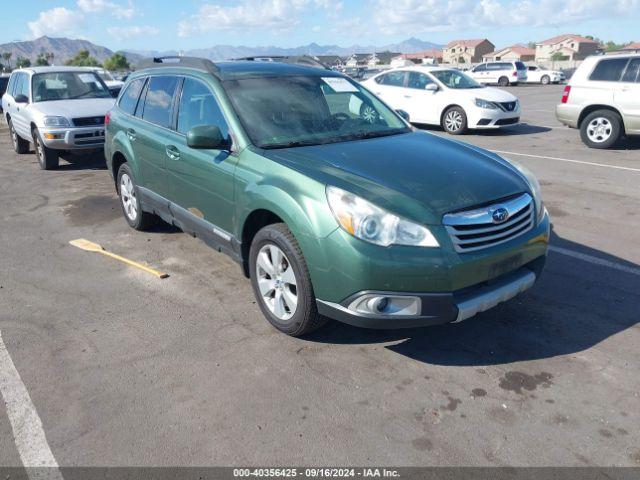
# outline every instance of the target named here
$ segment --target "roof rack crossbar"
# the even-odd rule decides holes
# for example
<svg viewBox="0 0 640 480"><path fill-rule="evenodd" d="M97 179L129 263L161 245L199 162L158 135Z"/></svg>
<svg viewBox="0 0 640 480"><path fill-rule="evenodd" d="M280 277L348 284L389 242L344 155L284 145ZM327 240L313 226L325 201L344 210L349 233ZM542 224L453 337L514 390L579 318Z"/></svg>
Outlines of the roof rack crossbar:
<svg viewBox="0 0 640 480"><path fill-rule="evenodd" d="M241 57L232 59L235 61L268 61L284 63L326 69L331 69L326 65L310 55L252 55L254 56Z"/></svg>
<svg viewBox="0 0 640 480"><path fill-rule="evenodd" d="M210 60L198 57L176 56L163 56L159 57L147 58L140 61L137 66L137 70L152 68L166 67L175 65L177 66L198 69L212 74L218 76L219 72L219 68Z"/></svg>

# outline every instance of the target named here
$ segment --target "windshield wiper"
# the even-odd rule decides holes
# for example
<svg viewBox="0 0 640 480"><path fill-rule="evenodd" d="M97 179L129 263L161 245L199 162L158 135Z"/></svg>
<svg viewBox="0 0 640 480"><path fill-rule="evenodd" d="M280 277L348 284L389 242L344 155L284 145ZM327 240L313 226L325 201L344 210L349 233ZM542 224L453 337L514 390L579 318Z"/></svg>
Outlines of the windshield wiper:
<svg viewBox="0 0 640 480"><path fill-rule="evenodd" d="M268 149L291 148L303 146L307 146L318 145L322 143L322 142L315 140L313 141L293 141L261 145L261 148Z"/></svg>
<svg viewBox="0 0 640 480"><path fill-rule="evenodd" d="M407 133L407 129L403 128L398 129L394 129L385 131L361 131L350 134L340 137L342 139L367 139L395 135L403 133Z"/></svg>

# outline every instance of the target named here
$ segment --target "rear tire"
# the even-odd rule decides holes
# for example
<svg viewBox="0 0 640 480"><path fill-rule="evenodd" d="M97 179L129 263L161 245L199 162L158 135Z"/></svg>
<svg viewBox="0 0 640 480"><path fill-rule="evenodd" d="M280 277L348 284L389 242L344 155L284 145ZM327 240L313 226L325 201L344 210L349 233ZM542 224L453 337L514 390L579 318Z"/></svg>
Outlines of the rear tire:
<svg viewBox="0 0 640 480"><path fill-rule="evenodd" d="M46 170L52 170L58 168L59 164L59 152L50 148L46 147L40 136L38 129L34 128L32 132L33 142L37 159L41 169Z"/></svg>
<svg viewBox="0 0 640 480"><path fill-rule="evenodd" d="M616 112L609 110L596 110L585 117L580 126L580 133L583 143L590 148L601 149L612 148L622 135L622 119Z"/></svg>
<svg viewBox="0 0 640 480"><path fill-rule="evenodd" d="M140 231L145 231L157 223L158 217L154 214L143 211L141 207L139 196L139 192L131 170L127 164L123 163L120 167L117 174L117 188L123 213L126 221L133 228Z"/></svg>
<svg viewBox="0 0 640 480"><path fill-rule="evenodd" d="M544 85L548 85L550 82L550 77L547 75L543 75L541 79L541 84Z"/></svg>
<svg viewBox="0 0 640 480"><path fill-rule="evenodd" d="M29 142L23 139L18 135L13 126L11 119L8 119L8 124L10 131L10 133L12 140L13 147L15 152L19 154L25 154L29 152Z"/></svg>
<svg viewBox="0 0 640 480"><path fill-rule="evenodd" d="M460 135L467 132L467 119L465 111L461 107L452 107L446 110L442 118L442 122L441 123L442 127L447 133L455 135Z"/></svg>
<svg viewBox="0 0 640 480"><path fill-rule="evenodd" d="M504 76L501 76L498 81L498 85L504 87L509 86L509 81L508 77Z"/></svg>
<svg viewBox="0 0 640 480"><path fill-rule="evenodd" d="M251 282L257 302L263 314L276 329L290 336L300 336L311 332L325 325L329 319L320 315L317 310L316 301L307 266L300 247L285 223L270 224L258 231L251 244L249 261Z"/></svg>

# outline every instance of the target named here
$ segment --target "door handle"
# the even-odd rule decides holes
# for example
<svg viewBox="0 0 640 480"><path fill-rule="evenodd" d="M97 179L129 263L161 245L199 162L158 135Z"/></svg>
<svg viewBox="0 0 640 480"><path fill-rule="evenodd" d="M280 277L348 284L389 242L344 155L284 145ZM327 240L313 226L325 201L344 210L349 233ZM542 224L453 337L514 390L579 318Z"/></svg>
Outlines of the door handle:
<svg viewBox="0 0 640 480"><path fill-rule="evenodd" d="M172 145L168 145L165 150L168 157L173 160L178 160L180 157L180 153L176 147Z"/></svg>
<svg viewBox="0 0 640 480"><path fill-rule="evenodd" d="M131 129L128 129L127 131L127 135L130 141L135 141L137 137L135 130Z"/></svg>

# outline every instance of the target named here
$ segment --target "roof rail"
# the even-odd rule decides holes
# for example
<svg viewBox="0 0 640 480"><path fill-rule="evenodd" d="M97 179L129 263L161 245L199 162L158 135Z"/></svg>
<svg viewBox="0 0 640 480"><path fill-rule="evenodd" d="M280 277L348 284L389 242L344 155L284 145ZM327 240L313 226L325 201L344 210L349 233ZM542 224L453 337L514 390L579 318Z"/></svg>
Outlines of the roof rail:
<svg viewBox="0 0 640 480"><path fill-rule="evenodd" d="M210 60L198 57L176 56L162 56L164 57L143 58L137 65L137 70L173 66L177 66L198 69L212 74L218 76L219 72L219 68Z"/></svg>
<svg viewBox="0 0 640 480"><path fill-rule="evenodd" d="M288 56L255 55L257 56L251 56L236 58L232 60L239 61L255 61L278 62L320 68L330 70L330 68L325 64L313 57L308 55Z"/></svg>

